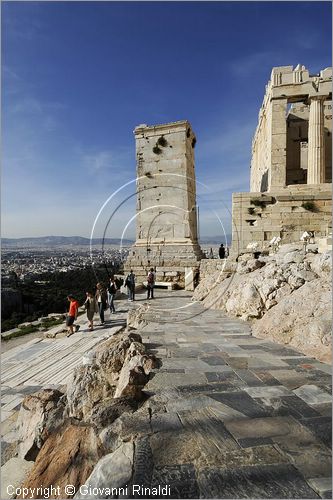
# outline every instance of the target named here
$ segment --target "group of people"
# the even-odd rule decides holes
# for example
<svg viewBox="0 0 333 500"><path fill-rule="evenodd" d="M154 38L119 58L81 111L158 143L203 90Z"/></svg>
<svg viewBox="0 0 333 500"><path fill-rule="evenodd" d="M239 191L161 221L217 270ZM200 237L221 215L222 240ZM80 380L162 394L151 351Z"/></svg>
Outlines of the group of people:
<svg viewBox="0 0 333 500"><path fill-rule="evenodd" d="M125 286L127 287L128 295L128 301L134 301L135 299L135 275L131 269L130 272L127 276L125 282ZM152 299L154 298L154 294L155 276L154 268L151 268L148 273L147 278L147 299Z"/></svg>
<svg viewBox="0 0 333 500"><path fill-rule="evenodd" d="M111 315L115 313L115 309L114 300L117 292L123 283L123 280L118 280L111 276L108 286L106 287L101 283L97 283L95 293L88 291L86 293L86 299L84 303L88 321L88 327L91 332L94 328L94 317L96 313L99 313L100 321L100 325L105 324L105 312L109 307ZM70 294L67 298L70 304L66 322L68 329L67 337L71 336L74 332L79 330L80 326L74 324L78 314L78 310L80 306L78 301ZM125 285L127 288L129 301L135 301L135 275L131 269L125 280ZM152 267L147 274L147 299L153 299L154 297L155 273Z"/></svg>
<svg viewBox="0 0 333 500"><path fill-rule="evenodd" d="M88 321L88 327L91 332L94 328L94 315L99 312L100 321L100 325L105 324L105 309L110 308L111 315L115 313L114 299L117 291L121 285L112 275L108 285L106 288L102 283L97 283L95 293L88 291L86 293L86 299L84 303ZM79 325L74 325L74 323L77 318L79 303L71 294L67 298L70 303L69 310L66 320L66 324L68 328L68 337L74 333L74 327L76 331L79 329Z"/></svg>
<svg viewBox="0 0 333 500"><path fill-rule="evenodd" d="M220 259L224 259L229 256L229 252L228 248L224 247L223 243L221 243L221 244L218 251L219 257ZM208 256L209 259L214 259L214 253L212 248L211 247Z"/></svg>

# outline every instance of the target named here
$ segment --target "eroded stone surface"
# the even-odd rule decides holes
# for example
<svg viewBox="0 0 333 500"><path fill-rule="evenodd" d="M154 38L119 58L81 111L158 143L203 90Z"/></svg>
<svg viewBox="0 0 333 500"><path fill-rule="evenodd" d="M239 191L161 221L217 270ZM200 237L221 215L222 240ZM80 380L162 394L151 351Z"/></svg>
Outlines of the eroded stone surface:
<svg viewBox="0 0 333 500"><path fill-rule="evenodd" d="M36 461L28 476L22 485L27 488L36 488L42 485L46 488L52 486L60 488L61 498L68 498L72 496L65 493L65 486L69 484L73 485L77 490L86 480L92 471L100 456L99 443L97 436L93 428L88 426L75 426L67 423L62 429L57 431L48 438L39 453Z"/></svg>
<svg viewBox="0 0 333 500"><path fill-rule="evenodd" d="M13 457L4 464L1 468L1 499L6 500L11 498L15 498L10 490L8 493L7 487L11 485L13 491L23 483L26 477L32 468L34 464L32 461L27 461L21 458Z"/></svg>
<svg viewBox="0 0 333 500"><path fill-rule="evenodd" d="M49 434L62 424L64 419L65 403L64 394L57 390L45 390L26 396L21 405L17 422L17 438L19 442L18 451L19 457L34 461L38 453Z"/></svg>
<svg viewBox="0 0 333 500"><path fill-rule="evenodd" d="M74 497L77 499L99 499L110 498L110 496L107 492L107 489L118 488L125 488L132 476L133 456L134 448L132 443L125 443L112 453L104 456L96 465L92 473L86 481L85 486L91 490L93 494L83 495L78 494ZM105 493L103 495L103 489Z"/></svg>

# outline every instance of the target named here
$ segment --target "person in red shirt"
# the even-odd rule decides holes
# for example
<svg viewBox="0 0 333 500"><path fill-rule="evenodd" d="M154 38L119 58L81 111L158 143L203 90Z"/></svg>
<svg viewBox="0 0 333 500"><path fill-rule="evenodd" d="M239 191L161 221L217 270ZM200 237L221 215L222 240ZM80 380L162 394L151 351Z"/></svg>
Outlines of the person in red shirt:
<svg viewBox="0 0 333 500"><path fill-rule="evenodd" d="M67 298L70 303L68 316L67 316L66 320L66 324L68 328L68 330L67 337L71 336L74 332L73 327L74 322L77 318L77 316L79 304L78 302L73 296L69 295Z"/></svg>

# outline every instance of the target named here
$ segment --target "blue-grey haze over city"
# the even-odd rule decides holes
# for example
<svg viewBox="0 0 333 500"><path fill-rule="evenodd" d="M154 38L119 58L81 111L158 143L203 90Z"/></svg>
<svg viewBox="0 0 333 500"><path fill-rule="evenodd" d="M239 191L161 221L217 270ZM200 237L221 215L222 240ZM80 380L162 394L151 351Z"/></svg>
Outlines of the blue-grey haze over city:
<svg viewBox="0 0 333 500"><path fill-rule="evenodd" d="M2 58L3 190L2 213L3 236L11 238L52 235L77 235L89 238L97 213L112 193L128 183L104 208L92 236L100 237L111 212L128 197L109 224L106 237L121 238L123 228L135 212L135 169L135 146L133 132L135 126L144 123L151 125L186 119L190 121L197 138L195 153L197 186L201 237L221 234L220 218L226 231L230 233L231 192L248 191L252 139L265 89L273 66L304 64L313 74L331 65L331 2L7 2L2 4ZM123 236L134 238L134 221Z"/></svg>

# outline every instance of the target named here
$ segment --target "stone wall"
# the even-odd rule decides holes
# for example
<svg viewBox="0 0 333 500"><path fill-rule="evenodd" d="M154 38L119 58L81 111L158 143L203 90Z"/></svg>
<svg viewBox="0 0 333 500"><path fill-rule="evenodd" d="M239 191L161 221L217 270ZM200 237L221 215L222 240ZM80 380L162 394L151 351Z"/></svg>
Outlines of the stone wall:
<svg viewBox="0 0 333 500"><path fill-rule="evenodd" d="M248 244L252 242L259 242L259 249L265 248L273 237L277 236L281 237L283 243L299 242L304 231L314 232L315 239L326 236L330 233L331 223L332 197L330 184L317 185L317 192L314 193L310 186L304 185L297 185L265 194L257 192L233 194L233 209L232 252L238 254L245 250Z"/></svg>
<svg viewBox="0 0 333 500"><path fill-rule="evenodd" d="M226 259L205 259L200 262L200 280L202 280L206 278L212 274L216 272L221 272L225 269Z"/></svg>

